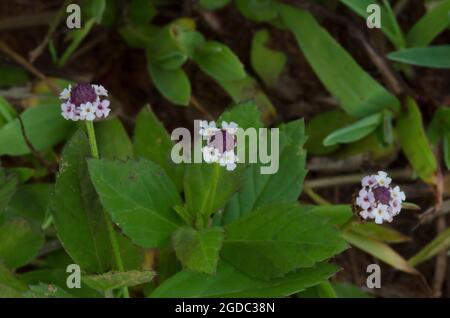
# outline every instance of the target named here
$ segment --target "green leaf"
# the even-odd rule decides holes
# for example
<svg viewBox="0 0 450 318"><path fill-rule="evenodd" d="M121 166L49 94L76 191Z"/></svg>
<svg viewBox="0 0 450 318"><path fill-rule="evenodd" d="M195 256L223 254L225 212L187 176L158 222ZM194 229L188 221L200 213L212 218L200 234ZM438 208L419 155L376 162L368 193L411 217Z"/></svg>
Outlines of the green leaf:
<svg viewBox="0 0 450 318"><path fill-rule="evenodd" d="M25 265L35 257L43 244L44 240L42 233L35 229L24 219L17 218L5 222L0 227L0 261L10 268L16 268Z"/></svg>
<svg viewBox="0 0 450 318"><path fill-rule="evenodd" d="M29 286L29 291L25 292L24 295L25 298L73 298L74 296L69 293L62 288L58 286L50 284L39 283L38 285L33 285Z"/></svg>
<svg viewBox="0 0 450 318"><path fill-rule="evenodd" d="M237 56L225 45L221 43L213 41L206 42L195 51L193 58L203 72L214 78L217 82L225 82L243 79L246 75L244 67Z"/></svg>
<svg viewBox="0 0 450 318"><path fill-rule="evenodd" d="M201 7L207 10L216 10L221 8L227 5L231 0L199 0L199 3Z"/></svg>
<svg viewBox="0 0 450 318"><path fill-rule="evenodd" d="M177 105L187 106L189 103L191 95L191 87L190 82L186 74L182 69L170 70L164 69L157 65L149 61L148 66L148 70L153 81L155 85L161 94L171 102Z"/></svg>
<svg viewBox="0 0 450 318"><path fill-rule="evenodd" d="M338 298L373 298L373 296L368 293L365 292L356 286L349 283L334 283L333 286L337 294Z"/></svg>
<svg viewBox="0 0 450 318"><path fill-rule="evenodd" d="M101 121L96 123L95 127L97 142L99 149L100 155L105 158L125 160L133 156L133 147L130 139L121 121L117 118L112 118L112 119Z"/></svg>
<svg viewBox="0 0 450 318"><path fill-rule="evenodd" d="M184 226L186 227L181 227L173 234L172 241L177 257L185 267L192 270L209 274L214 274L216 270L217 264L219 257L219 253L222 243L224 234L222 228L216 227L200 230L198 231L190 227Z"/></svg>
<svg viewBox="0 0 450 318"><path fill-rule="evenodd" d="M5 65L1 65L0 68L0 87L5 87L20 86L26 84L29 80L28 76L26 72L26 71L21 68L15 66ZM0 97L0 100L4 98Z"/></svg>
<svg viewBox="0 0 450 318"><path fill-rule="evenodd" d="M406 157L420 178L426 182L433 183L434 181L437 164L436 159L432 151L424 130L421 113L415 101L411 98L407 98L405 102L408 111L402 113L397 122L397 131L402 149Z"/></svg>
<svg viewBox="0 0 450 318"><path fill-rule="evenodd" d="M434 68L450 68L450 45L442 45L438 46L434 46L421 48L416 48L406 49L394 52L388 54L387 57L391 60L408 64L419 66Z"/></svg>
<svg viewBox="0 0 450 318"><path fill-rule="evenodd" d="M428 127L427 131L427 135L431 143L436 145L446 132L450 130L450 109L444 106L438 108L433 115L431 122Z"/></svg>
<svg viewBox="0 0 450 318"><path fill-rule="evenodd" d="M129 16L131 20L134 24L141 25L149 23L155 16L157 12L154 4L152 0L132 0L129 10Z"/></svg>
<svg viewBox="0 0 450 318"><path fill-rule="evenodd" d="M350 220L353 214L352 209L350 205L320 205L318 206L311 206L311 212L320 216L327 219L329 223L338 226L344 225L348 221Z"/></svg>
<svg viewBox="0 0 450 318"><path fill-rule="evenodd" d="M359 223L353 223L351 227L352 232L364 237L389 243L401 243L411 241L411 238L392 228L387 226L378 225L374 223L367 223L363 224Z"/></svg>
<svg viewBox="0 0 450 318"><path fill-rule="evenodd" d="M11 121L16 117L17 117L17 113L13 106L9 104L9 103L4 97L0 96L0 127L1 127L5 124ZM0 72L0 77L1 75L1 70Z"/></svg>
<svg viewBox="0 0 450 318"><path fill-rule="evenodd" d="M426 261L435 256L441 252L448 250L450 247L450 229L447 229L436 237L416 254L407 261L412 266L416 266Z"/></svg>
<svg viewBox="0 0 450 318"><path fill-rule="evenodd" d="M150 297L161 298L191 298L195 297L206 298L229 298L284 297L294 294L317 284L333 275L338 269L332 264L321 263L312 268L302 269L287 275L283 278L274 279L269 281L265 281L252 278L238 271L232 266L224 262L220 262L216 275L210 275L202 273L198 273L186 270L180 272L168 279L155 290Z"/></svg>
<svg viewBox="0 0 450 318"><path fill-rule="evenodd" d="M15 277L13 273L0 262L0 298L19 298L23 292L25 292L27 288L25 284Z"/></svg>
<svg viewBox="0 0 450 318"><path fill-rule="evenodd" d="M100 23L102 20L106 7L106 0L88 0L90 1L85 2L83 6L84 12L87 12L88 16L92 18L94 18L96 23Z"/></svg>
<svg viewBox="0 0 450 318"><path fill-rule="evenodd" d="M407 35L406 39L407 41L408 47L422 47L426 46L432 42L434 38L446 29L449 25L450 21L449 17L450 9L450 0L445 0L440 2L426 13L418 22L416 22Z"/></svg>
<svg viewBox="0 0 450 318"><path fill-rule="evenodd" d="M167 243L173 231L181 225L181 221L173 209L174 206L181 204L181 200L174 185L161 168L152 162L143 159L124 162L105 160L90 159L88 163L90 176L96 190L100 197L102 204L111 215L113 220L133 242L144 247L159 247Z"/></svg>
<svg viewBox="0 0 450 318"><path fill-rule="evenodd" d="M268 46L270 41L270 33L266 30L262 30L255 33L252 42L251 53L250 58L252 66L255 71L268 87L274 87L277 85L279 77L283 70L286 64L287 58L283 52L272 49Z"/></svg>
<svg viewBox="0 0 450 318"><path fill-rule="evenodd" d="M278 15L275 5L273 0L236 0L235 3L238 9L245 18L259 22L265 21L269 21L275 19Z"/></svg>
<svg viewBox="0 0 450 318"><path fill-rule="evenodd" d="M76 263L80 265L82 269L91 272L104 272L112 267L112 252L104 212L94 188L90 180L87 169L86 158L90 156L90 147L84 131L80 128L63 149L60 165L60 170L56 178L55 189L51 204L51 210L53 217L53 223L59 238L67 252Z"/></svg>
<svg viewBox="0 0 450 318"><path fill-rule="evenodd" d="M16 191L18 184L18 179L15 175L11 175L5 176L3 169L0 166L0 216L7 207L11 199Z"/></svg>
<svg viewBox="0 0 450 318"><path fill-rule="evenodd" d="M450 132L446 134L445 133L443 140L443 145L444 159L446 166L447 169L450 170Z"/></svg>
<svg viewBox="0 0 450 318"><path fill-rule="evenodd" d="M419 274L416 269L415 269L400 255L388 245L380 241L369 238L356 233L350 229L343 233L343 237L347 242L356 247L364 251L388 264L397 269L404 272L415 275Z"/></svg>
<svg viewBox="0 0 450 318"><path fill-rule="evenodd" d="M82 275L82 282L94 289L100 291L106 291L123 287L129 287L151 282L156 274L152 271L146 270L132 270L134 271L120 272L110 272L99 275Z"/></svg>
<svg viewBox="0 0 450 318"><path fill-rule="evenodd" d="M402 33L399 29L396 19L390 15L390 10L384 6L379 4L379 2L375 0L340 0L340 1L366 20L371 13L368 13L367 10L368 6L372 4L378 4L380 7L381 30L394 45L396 48L405 47L405 40Z"/></svg>
<svg viewBox="0 0 450 318"><path fill-rule="evenodd" d="M118 29L121 36L126 43L128 45L134 48L142 49L152 44L151 39L155 37L155 34L159 31L156 27L148 25L142 25L138 26L132 25L128 25Z"/></svg>
<svg viewBox="0 0 450 318"><path fill-rule="evenodd" d="M95 18L91 18L85 22L84 26L80 29L73 30L71 33L72 40L71 42L67 47L61 56L58 62L58 67L63 67L79 46L81 43L87 36L88 35L95 24L98 17L93 17Z"/></svg>
<svg viewBox="0 0 450 318"><path fill-rule="evenodd" d="M260 167L268 164L253 164L246 172L245 179L238 193L234 195L224 212L224 217L223 224L229 223L239 217L251 212L255 209L262 206L273 203L283 203L296 202L302 190L303 181L307 171L305 167L306 153L302 148L306 138L304 130L304 124L303 120L297 120L287 124L283 124L280 128L279 157L278 170L275 174L261 174Z"/></svg>
<svg viewBox="0 0 450 318"><path fill-rule="evenodd" d="M350 143L361 139L365 137L374 131L378 127L382 120L382 115L379 113L364 118L348 126L339 129L327 136L323 142L325 146L331 146L340 143Z"/></svg>
<svg viewBox="0 0 450 318"><path fill-rule="evenodd" d="M168 133L162 123L158 119L149 106L145 106L137 116L134 131L133 144L134 152L137 157L142 157L150 160L161 166L176 185L178 190L182 190L183 176L183 166L179 164L174 164L171 158L171 152L173 145L173 143Z"/></svg>
<svg viewBox="0 0 450 318"><path fill-rule="evenodd" d="M20 115L22 119L27 137L35 149L39 151L48 149L65 139L69 134L74 126L73 122L65 120L60 113L60 105L45 105L28 108ZM19 119L14 119L0 129L0 155L22 155L32 153L23 137Z"/></svg>
<svg viewBox="0 0 450 318"><path fill-rule="evenodd" d="M279 9L286 26L293 32L302 51L317 75L325 86L338 100L342 108L349 114L356 117L364 117L376 113L385 108L390 108L396 112L399 111L400 105L398 100L359 66L348 52L344 50L328 32L318 24L316 20L309 12L297 9L291 6L279 4Z"/></svg>
<svg viewBox="0 0 450 318"><path fill-rule="evenodd" d="M314 214L309 208L301 207L294 204L277 204L261 208L226 226L226 235L221 252L221 256L241 271L250 276L265 279L280 277L298 268L312 267L317 263L323 261L344 250L346 246L338 231L323 218Z"/></svg>

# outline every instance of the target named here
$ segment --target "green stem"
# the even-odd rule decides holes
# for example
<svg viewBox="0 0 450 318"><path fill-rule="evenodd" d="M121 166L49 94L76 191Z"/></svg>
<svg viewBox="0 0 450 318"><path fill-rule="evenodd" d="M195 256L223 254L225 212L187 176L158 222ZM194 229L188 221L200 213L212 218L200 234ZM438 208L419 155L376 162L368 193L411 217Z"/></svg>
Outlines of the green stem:
<svg viewBox="0 0 450 318"><path fill-rule="evenodd" d="M120 252L119 245L117 239L116 233L113 226L112 222L108 213L103 209L104 216L107 227L110 240L117 269L122 272L124 271L124 267ZM99 159L99 153L96 141L94 126L92 121L86 121L86 127L90 146L93 159ZM129 292L127 287L123 287L123 294L125 298L129 298Z"/></svg>

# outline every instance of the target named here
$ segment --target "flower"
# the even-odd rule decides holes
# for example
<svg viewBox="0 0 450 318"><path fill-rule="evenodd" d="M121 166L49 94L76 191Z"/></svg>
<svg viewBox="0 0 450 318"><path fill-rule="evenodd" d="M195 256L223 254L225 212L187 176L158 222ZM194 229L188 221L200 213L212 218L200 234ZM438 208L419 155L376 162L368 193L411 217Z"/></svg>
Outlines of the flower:
<svg viewBox="0 0 450 318"><path fill-rule="evenodd" d="M59 98L64 101L61 105L61 115L67 120L71 120L75 121L80 120L85 120L92 121L98 118L106 118L111 111L109 107L110 103L106 98L108 94L107 90L102 85L86 84L77 84L72 88L71 84L61 92Z"/></svg>
<svg viewBox="0 0 450 318"><path fill-rule="evenodd" d="M356 199L356 205L361 209L359 214L364 220L369 219L374 219L376 224L381 224L385 221L391 222L394 216L399 214L402 207L402 203L406 198L405 193L400 190L399 186L392 187L390 186L392 179L388 177L387 172L379 171L377 175L370 175L363 178L361 183L363 188L360 190Z"/></svg>
<svg viewBox="0 0 450 318"><path fill-rule="evenodd" d="M199 134L203 136L203 138L207 140L207 145L202 148L203 159L208 163L218 163L222 166L226 167L227 171L231 171L235 169L238 158L234 151L236 144L236 133L239 126L233 122L228 123L223 121L220 128L217 127L215 122L200 121L200 127Z"/></svg>

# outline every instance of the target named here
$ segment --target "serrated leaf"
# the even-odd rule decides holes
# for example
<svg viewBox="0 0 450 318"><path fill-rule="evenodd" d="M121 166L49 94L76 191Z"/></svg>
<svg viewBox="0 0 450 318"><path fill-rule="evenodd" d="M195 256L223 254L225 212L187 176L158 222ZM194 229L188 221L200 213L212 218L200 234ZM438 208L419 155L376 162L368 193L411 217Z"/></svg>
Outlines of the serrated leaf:
<svg viewBox="0 0 450 318"><path fill-rule="evenodd" d="M27 298L73 298L74 296L69 293L62 288L58 286L50 284L38 283L40 284L29 286L29 290L28 291L24 293L24 297Z"/></svg>
<svg viewBox="0 0 450 318"><path fill-rule="evenodd" d="M407 273L416 275L419 274L417 270L412 267L406 260L388 245L380 241L365 237L355 233L351 229L344 232L343 237L347 242L356 247L364 251L386 263L399 270Z"/></svg>
<svg viewBox="0 0 450 318"><path fill-rule="evenodd" d="M186 268L199 272L210 274L215 273L219 257L219 253L222 243L224 234L222 228L216 227L199 230L198 231L190 227L181 227L175 231L172 237L173 244L177 257Z"/></svg>
<svg viewBox="0 0 450 318"><path fill-rule="evenodd" d="M400 104L397 99L358 65L350 54L342 48L339 44L324 28L319 25L315 19L309 12L297 9L291 6L278 4L278 7L284 22L289 29L293 32L302 51L317 75L326 88L337 98L342 108L349 114L356 117L365 117L378 112L385 108L389 108L396 112L400 109Z"/></svg>
<svg viewBox="0 0 450 318"><path fill-rule="evenodd" d="M35 257L44 242L44 238L41 232L31 226L29 222L24 219L18 218L7 221L0 226L0 261L8 267L11 268L16 268L25 265Z"/></svg>
<svg viewBox="0 0 450 318"><path fill-rule="evenodd" d="M405 102L406 103L407 111L403 112L397 121L397 131L402 149L406 157L420 178L426 182L433 183L435 176L435 172L437 168L437 164L436 159L432 151L424 130L421 113L415 101L411 98L407 98Z"/></svg>
<svg viewBox="0 0 450 318"><path fill-rule="evenodd" d="M449 17L450 9L450 0L445 0L440 2L426 13L420 20L415 23L408 33L406 37L408 47L421 47L426 46L432 42L434 38L446 29L449 25L450 21Z"/></svg>
<svg viewBox="0 0 450 318"><path fill-rule="evenodd" d="M252 278L238 271L232 266L224 262L220 262L216 275L210 275L201 273L197 273L187 270L182 271L169 278L152 293L150 297L159 298L180 298L178 297L189 298L197 297L204 298L252 298L284 297L294 294L325 280L334 274L338 269L332 264L321 263L314 267L299 270L289 274L282 278L265 281Z"/></svg>
<svg viewBox="0 0 450 318"><path fill-rule="evenodd" d="M147 271L136 270L131 271L123 272L110 272L98 275L82 275L82 282L94 289L100 291L106 291L119 288L125 287L129 287L151 282L155 275L154 271L145 270Z"/></svg>
<svg viewBox="0 0 450 318"><path fill-rule="evenodd" d="M287 58L283 52L272 49L268 47L270 39L270 34L266 29L256 32L253 38L252 43L250 59L253 68L258 75L268 87L275 87L278 81L278 79L286 64Z"/></svg>
<svg viewBox="0 0 450 318"><path fill-rule="evenodd" d="M311 267L320 262L325 260L342 251L347 247L339 232L323 218L314 214L310 209L293 204L278 204L261 208L241 218L225 227L226 235L221 252L221 257L243 272L252 277L267 279L283 276L289 272L299 268Z"/></svg>
<svg viewBox="0 0 450 318"><path fill-rule="evenodd" d="M390 60L418 66L434 68L442 68L446 69L450 68L450 45L442 45L438 46L434 46L422 48L416 48L406 49L390 53L387 56Z"/></svg>
<svg viewBox="0 0 450 318"><path fill-rule="evenodd" d="M346 222L350 220L353 214L352 209L350 205L321 205L317 206L311 206L311 212L320 216L327 219L328 222L336 226L340 226L345 224Z"/></svg>
<svg viewBox="0 0 450 318"><path fill-rule="evenodd" d="M361 139L365 137L374 131L380 124L382 120L382 115L379 113L364 118L349 125L345 127L339 129L335 131L326 137L323 142L325 146L331 146L340 143L350 143Z"/></svg>
<svg viewBox="0 0 450 318"><path fill-rule="evenodd" d="M190 100L191 92L191 87L190 82L186 74L182 69L168 70L162 68L156 64L149 61L148 64L148 70L151 77L155 85L161 94L166 98L173 103L177 105L187 106Z"/></svg>
<svg viewBox="0 0 450 318"><path fill-rule="evenodd" d="M129 158L133 157L133 149L131 141L121 121L117 118L112 118L112 119L101 121L95 124L96 137L100 155L105 158L125 160Z"/></svg>
<svg viewBox="0 0 450 318"><path fill-rule="evenodd" d="M259 207L276 202L281 203L296 202L302 190L303 181L306 174L305 162L306 158L306 153L302 147L306 139L303 120L297 120L281 126L280 129L279 156L278 171L273 174L261 174L261 167L269 165L258 163L253 165L247 169L244 182L236 195L235 194L225 209L222 223L226 224L250 212Z"/></svg>
<svg viewBox="0 0 450 318"><path fill-rule="evenodd" d="M446 229L445 231L441 233L436 237L416 254L407 261L412 266L416 266L422 263L435 256L441 252L448 250L450 247L450 229Z"/></svg>
<svg viewBox="0 0 450 318"><path fill-rule="evenodd" d="M48 104L29 108L21 114L27 137L33 146L38 151L45 150L50 148L66 138L72 130L74 123L70 121L64 120L60 113L60 105ZM22 155L31 153L30 149L24 140L19 120L14 119L0 129L0 155Z"/></svg>
<svg viewBox="0 0 450 318"><path fill-rule="evenodd" d="M133 242L144 247L159 247L168 242L170 236L181 224L181 220L173 209L173 207L182 203L175 186L160 167L153 163L144 159L122 162L103 159L90 159L88 162L89 172L92 181L103 205L111 215L113 220Z"/></svg>
<svg viewBox="0 0 450 318"><path fill-rule="evenodd" d="M103 272L111 268L112 260L112 252L104 212L94 188L90 180L87 169L86 158L90 156L90 148L85 132L80 128L66 145L63 150L60 165L60 170L56 178L54 193L51 204L51 212L53 216L53 223L59 238L64 248L74 261L84 270L91 272Z"/></svg>
<svg viewBox="0 0 450 318"><path fill-rule="evenodd" d="M174 164L171 158L171 152L173 145L173 143L168 133L163 125L152 111L150 106L145 106L137 116L134 130L133 145L135 155L151 160L161 166L173 181L179 190L181 190L183 181L183 166Z"/></svg>

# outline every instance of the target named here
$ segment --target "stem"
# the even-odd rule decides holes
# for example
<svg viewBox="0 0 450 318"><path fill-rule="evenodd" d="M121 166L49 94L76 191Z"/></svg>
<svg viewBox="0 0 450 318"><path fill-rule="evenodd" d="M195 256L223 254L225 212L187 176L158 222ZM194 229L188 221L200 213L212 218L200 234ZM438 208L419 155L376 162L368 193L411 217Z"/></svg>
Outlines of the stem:
<svg viewBox="0 0 450 318"><path fill-rule="evenodd" d="M107 227L110 240L117 269L122 272L124 271L123 261L122 260L118 243L116 233L113 226L112 222L108 213L103 209L104 216ZM96 141L94 126L92 121L86 121L86 127L90 146L93 159L99 159L99 153ZM129 292L127 287L123 287L123 294L125 298L129 298Z"/></svg>

